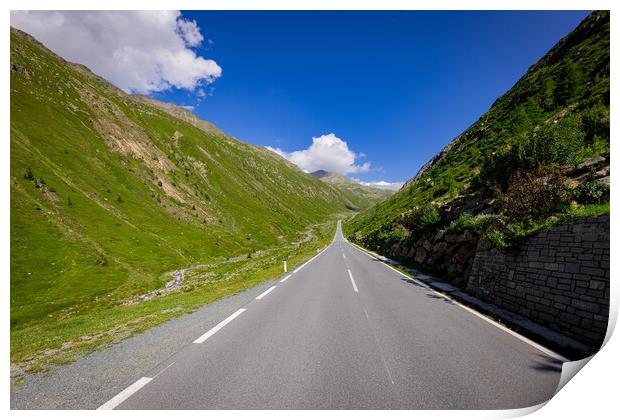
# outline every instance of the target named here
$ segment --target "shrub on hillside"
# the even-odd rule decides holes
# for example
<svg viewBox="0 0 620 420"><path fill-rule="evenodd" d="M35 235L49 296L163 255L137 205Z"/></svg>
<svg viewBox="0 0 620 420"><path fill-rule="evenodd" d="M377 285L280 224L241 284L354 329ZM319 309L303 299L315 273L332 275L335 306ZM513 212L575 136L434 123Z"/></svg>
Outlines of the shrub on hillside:
<svg viewBox="0 0 620 420"><path fill-rule="evenodd" d="M511 177L506 191L500 194L500 200L507 214L515 220L520 221L534 220L544 218L554 213L560 206L569 202L570 196L565 177L558 168L542 165L532 171L523 171L519 170Z"/></svg>
<svg viewBox="0 0 620 420"><path fill-rule="evenodd" d="M30 167L28 167L24 175L24 179L28 180L33 181L35 178L32 171Z"/></svg>
<svg viewBox="0 0 620 420"><path fill-rule="evenodd" d="M599 204L605 201L607 201L610 193L610 187L608 184L598 181L590 181L582 184L575 188L573 195L575 201L580 204Z"/></svg>
<svg viewBox="0 0 620 420"><path fill-rule="evenodd" d="M407 229L415 233L426 233L436 229L442 224L443 220L442 216L438 208L429 204L417 206L404 213L401 217L401 224Z"/></svg>
<svg viewBox="0 0 620 420"><path fill-rule="evenodd" d="M480 172L478 184L482 183L489 187L499 186L504 192L507 188L511 178L518 172L522 173L536 170L541 164L545 166L575 164L583 144L585 133L579 128L577 118L567 117L558 123L546 125L526 136L522 136L509 148L498 152L484 161Z"/></svg>
<svg viewBox="0 0 620 420"><path fill-rule="evenodd" d="M582 111L579 115L582 129L586 134L586 143L592 143L595 137L597 136L608 141L610 136L610 117L609 108L600 102Z"/></svg>
<svg viewBox="0 0 620 420"><path fill-rule="evenodd" d="M495 214L484 214L472 215L467 213L463 213L447 227L447 231L453 233L461 233L465 231L469 231L478 234L479 236L483 236L492 229L498 229L504 227L506 223L505 217Z"/></svg>
<svg viewBox="0 0 620 420"><path fill-rule="evenodd" d="M406 236L404 231L400 227L394 226L387 226L384 228L377 228L368 233L362 242L362 244L377 251L384 252L389 249L394 245L405 239Z"/></svg>

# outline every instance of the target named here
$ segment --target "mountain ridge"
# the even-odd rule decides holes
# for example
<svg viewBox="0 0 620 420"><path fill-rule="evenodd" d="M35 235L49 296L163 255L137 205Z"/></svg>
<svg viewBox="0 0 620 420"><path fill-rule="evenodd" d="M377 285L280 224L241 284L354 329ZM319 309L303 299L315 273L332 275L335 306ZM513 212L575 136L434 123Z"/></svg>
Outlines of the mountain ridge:
<svg viewBox="0 0 620 420"><path fill-rule="evenodd" d="M368 206L374 200L317 180L263 147L241 142L179 107L124 92L80 64L68 62L22 31L10 28L11 65L10 179L11 209L11 361L31 360L31 368L44 359L76 349L90 348L195 308L199 304L232 293L277 274L285 257L294 265L331 237L332 222L344 213ZM200 264L213 270L203 278L150 301L127 306L126 301L162 288L176 269Z"/></svg>
<svg viewBox="0 0 620 420"><path fill-rule="evenodd" d="M380 201L391 196L395 192L393 191L364 185L359 182L339 173L327 171L320 169L309 174L330 185L333 185L342 189L345 189L355 194L367 197L371 200Z"/></svg>

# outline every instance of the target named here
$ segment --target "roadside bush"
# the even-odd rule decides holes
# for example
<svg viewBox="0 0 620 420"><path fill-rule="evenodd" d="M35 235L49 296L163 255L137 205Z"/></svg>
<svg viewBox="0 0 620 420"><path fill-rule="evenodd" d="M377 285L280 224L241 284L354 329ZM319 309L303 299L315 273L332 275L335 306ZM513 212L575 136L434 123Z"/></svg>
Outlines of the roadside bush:
<svg viewBox="0 0 620 420"><path fill-rule="evenodd" d="M577 163L577 158L580 147L582 146L585 134L578 126L577 121L574 117L566 117L558 123L542 126L521 148L520 153L524 169L528 169L532 170L538 167L541 163L565 165Z"/></svg>
<svg viewBox="0 0 620 420"><path fill-rule="evenodd" d="M542 165L546 166L576 164L579 157L579 153L583 147L585 134L578 126L577 119L573 117L567 117L555 124L544 125L539 129L524 136L517 138L511 147L498 152L484 161L479 176L478 184L482 183L489 187L498 186L504 191L508 188L511 178L518 172L534 171Z"/></svg>
<svg viewBox="0 0 620 420"><path fill-rule="evenodd" d="M437 207L427 204L428 205L417 206L408 211L401 216L401 223L404 227L413 232L427 233L436 229L442 225L443 219L440 212Z"/></svg>
<svg viewBox="0 0 620 420"><path fill-rule="evenodd" d="M465 231L470 231L479 235L479 236L483 236L490 231L496 229L504 227L506 223L505 221L505 217L495 214L484 214L472 215L467 213L463 213L447 227L447 231L451 233L461 233Z"/></svg>
<svg viewBox="0 0 620 420"><path fill-rule="evenodd" d="M389 225L384 228L378 228L370 232L366 236L362 242L363 245L378 251L383 252L391 248L393 245L398 243L406 237L405 232L400 228L396 226L391 226Z"/></svg>
<svg viewBox="0 0 620 420"><path fill-rule="evenodd" d="M580 204L599 204L605 201L608 201L610 191L610 187L608 184L598 181L589 181L580 185L573 190L573 198Z"/></svg>
<svg viewBox="0 0 620 420"><path fill-rule="evenodd" d="M544 218L552 214L562 205L568 204L570 197L569 190L566 185L566 178L557 168L540 165L535 171L524 171L518 170L511 178L506 191L500 194L500 200L507 214L517 221L526 221Z"/></svg>

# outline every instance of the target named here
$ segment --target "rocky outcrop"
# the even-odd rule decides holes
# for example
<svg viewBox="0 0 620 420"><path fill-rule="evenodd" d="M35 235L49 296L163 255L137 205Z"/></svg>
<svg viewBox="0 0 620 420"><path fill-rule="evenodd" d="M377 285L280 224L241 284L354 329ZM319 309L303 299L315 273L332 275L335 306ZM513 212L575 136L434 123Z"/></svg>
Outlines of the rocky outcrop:
<svg viewBox="0 0 620 420"><path fill-rule="evenodd" d="M471 269L475 252L478 246L479 237L468 230L459 234L440 231L434 234L425 236L407 245L397 245L391 250L393 255L399 259L414 262L425 271L442 276L445 279L456 285L463 285Z"/></svg>
<svg viewBox="0 0 620 420"><path fill-rule="evenodd" d="M422 269L442 277L454 284L463 286L471 270L476 249L489 249L493 246L489 241L479 244L479 237L472 232L466 231L462 233L446 233L443 229L435 232L421 236L411 236L388 250L390 255L407 262L412 262L416 264ZM449 202L438 207L446 224L455 220L465 213L473 215L486 214L496 214L502 211L497 199L490 192L480 191L475 194L457 197ZM565 167L562 172L572 187L588 182L595 181L609 184L610 168L610 155L607 153L584 161L575 167L571 166Z"/></svg>

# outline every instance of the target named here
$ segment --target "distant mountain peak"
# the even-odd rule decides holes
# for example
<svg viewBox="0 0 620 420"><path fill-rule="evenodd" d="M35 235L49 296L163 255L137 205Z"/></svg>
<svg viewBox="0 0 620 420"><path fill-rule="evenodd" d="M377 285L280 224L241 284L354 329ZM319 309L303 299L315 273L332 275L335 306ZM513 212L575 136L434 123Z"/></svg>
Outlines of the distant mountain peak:
<svg viewBox="0 0 620 420"><path fill-rule="evenodd" d="M311 175L318 178L322 178L334 174L330 172L325 170L320 169L309 174Z"/></svg>
<svg viewBox="0 0 620 420"><path fill-rule="evenodd" d="M387 198L395 191L391 191L374 187L362 185L357 181L339 173L329 171L321 169L310 173L310 174L326 183L358 193L363 192L363 194L379 198Z"/></svg>

